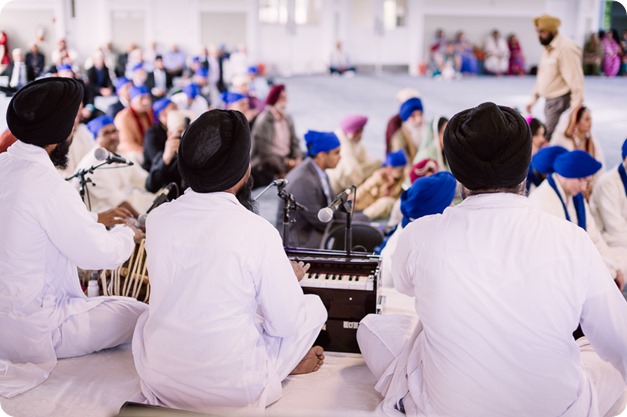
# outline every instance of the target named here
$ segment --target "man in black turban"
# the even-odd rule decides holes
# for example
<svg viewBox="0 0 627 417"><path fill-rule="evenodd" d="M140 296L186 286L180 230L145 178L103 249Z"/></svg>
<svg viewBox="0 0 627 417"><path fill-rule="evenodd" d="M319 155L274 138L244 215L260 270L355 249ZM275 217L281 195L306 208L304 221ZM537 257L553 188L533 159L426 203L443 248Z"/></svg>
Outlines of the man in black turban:
<svg viewBox="0 0 627 417"><path fill-rule="evenodd" d="M323 348L312 346L327 317L326 309L317 295L304 295L298 283L308 268L288 262L278 231L267 221L249 210L249 200L241 192L250 188L250 159L251 139L247 120L242 113L232 110L209 110L194 121L181 138L178 161L182 178L189 187L182 196L151 211L146 222L147 263L151 282L150 312L138 323L133 343L135 365L141 381L142 392L151 404L164 404L209 414L218 407L266 407L281 396L281 381L291 373L308 373L318 370L324 361ZM194 353L190 356L181 355L181 348Z"/></svg>
<svg viewBox="0 0 627 417"><path fill-rule="evenodd" d="M451 119L444 134L444 147L452 172L466 189L466 198L455 207L446 208L443 213L419 218L410 223L401 231L390 263L396 290L416 298L415 306L419 324L405 316L368 315L359 324L357 338L365 361L384 388L383 413L391 415L398 409L408 415L479 416L483 417L568 415L573 416L618 415L624 407L626 396L624 389L627 378L627 306L592 241L577 225L534 208L524 194L524 183L531 152L531 134L524 119L513 110L489 102L459 113ZM579 323L587 336L574 340L572 333Z"/></svg>
<svg viewBox="0 0 627 417"><path fill-rule="evenodd" d="M470 193L483 192L495 192L514 189L524 185L531 157L531 131L525 120L513 109L491 103L484 103L476 107L465 110L455 115L449 122L444 133L444 150L452 172L456 178Z"/></svg>
<svg viewBox="0 0 627 417"><path fill-rule="evenodd" d="M129 342L137 319L148 306L133 299L122 297L100 297L87 299L81 288L77 268L88 270L114 269L128 259L134 248L134 237L142 233L132 227L118 226L109 231L89 213L75 189L60 176L54 166L63 164L71 138L73 126L83 95L82 85L73 79L47 78L26 85L12 97L7 110L7 124L17 140L0 158L0 178L4 179L0 193L0 280L2 295L0 299L0 350L4 371L0 373L0 396L11 397L35 387L46 379L56 365L57 359L83 355Z"/></svg>

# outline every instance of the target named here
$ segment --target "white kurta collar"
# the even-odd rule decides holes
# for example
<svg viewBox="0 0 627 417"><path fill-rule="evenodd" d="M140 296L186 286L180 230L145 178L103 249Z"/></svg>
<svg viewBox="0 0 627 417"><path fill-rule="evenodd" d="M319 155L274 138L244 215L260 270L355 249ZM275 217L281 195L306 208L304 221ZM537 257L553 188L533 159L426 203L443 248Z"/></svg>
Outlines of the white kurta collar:
<svg viewBox="0 0 627 417"><path fill-rule="evenodd" d="M521 195L503 192L501 193L488 193L468 196L457 206L474 209L475 208L502 207L517 207L524 206L531 207L531 203L529 202L527 197Z"/></svg>
<svg viewBox="0 0 627 417"><path fill-rule="evenodd" d="M40 147L17 140L16 142L7 149L7 153L13 157L30 161L35 162L50 168L50 169L55 170L55 168L46 150Z"/></svg>
<svg viewBox="0 0 627 417"><path fill-rule="evenodd" d="M243 207L234 194L226 192L221 192L201 193L193 191L190 187L184 193L182 197L182 201L200 205L209 204L221 203L226 204L232 204L237 205Z"/></svg>

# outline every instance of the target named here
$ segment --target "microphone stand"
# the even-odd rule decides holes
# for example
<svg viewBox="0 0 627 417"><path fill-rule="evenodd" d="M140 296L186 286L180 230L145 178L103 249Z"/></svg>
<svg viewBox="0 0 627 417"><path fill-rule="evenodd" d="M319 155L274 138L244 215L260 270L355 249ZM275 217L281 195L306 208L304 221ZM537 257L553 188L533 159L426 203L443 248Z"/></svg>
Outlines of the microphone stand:
<svg viewBox="0 0 627 417"><path fill-rule="evenodd" d="M288 238L289 224L296 220L291 218L290 213L291 211L295 211L299 209L306 211L309 211L306 207L296 202L293 194L286 192L285 189L286 183L277 186L278 190L278 196L284 201L283 220L282 225L283 223L283 246L288 247L289 240Z"/></svg>
<svg viewBox="0 0 627 417"><path fill-rule="evenodd" d="M342 211L346 213L345 239L345 247L347 260L351 256L352 244L352 219L354 212L354 205L353 203L356 198L356 188L353 184L351 187L353 191L353 200L348 199L340 206Z"/></svg>
<svg viewBox="0 0 627 417"><path fill-rule="evenodd" d="M87 184L92 183L95 187L95 185L91 179L86 178L87 174L91 174L97 169L108 163L107 161L100 162L102 163L92 165L90 168L85 169L81 169L72 175L64 179L68 181L78 177L79 183L79 193L82 199L85 203L85 195L89 196L88 195L87 188ZM87 206L88 210L91 210L91 204L89 198L87 198Z"/></svg>

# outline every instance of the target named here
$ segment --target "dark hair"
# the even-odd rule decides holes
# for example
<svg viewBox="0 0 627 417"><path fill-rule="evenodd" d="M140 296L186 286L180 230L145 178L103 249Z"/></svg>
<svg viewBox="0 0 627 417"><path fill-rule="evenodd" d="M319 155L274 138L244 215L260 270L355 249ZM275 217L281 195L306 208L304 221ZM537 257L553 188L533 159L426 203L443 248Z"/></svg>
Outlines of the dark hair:
<svg viewBox="0 0 627 417"><path fill-rule="evenodd" d="M587 107L583 106L581 106L577 111L575 119L575 122L578 123L581 119L585 111L588 110Z"/></svg>
<svg viewBox="0 0 627 417"><path fill-rule="evenodd" d="M439 118L437 124L438 133L440 132L445 125L450 120L446 117L443 116Z"/></svg>
<svg viewBox="0 0 627 417"><path fill-rule="evenodd" d="M163 60L163 56L161 54L157 54L154 59L157 60Z"/></svg>
<svg viewBox="0 0 627 417"><path fill-rule="evenodd" d="M532 136L534 136L537 134L541 127L544 127L546 132L546 128L545 126L539 119L533 118L529 121L529 124Z"/></svg>

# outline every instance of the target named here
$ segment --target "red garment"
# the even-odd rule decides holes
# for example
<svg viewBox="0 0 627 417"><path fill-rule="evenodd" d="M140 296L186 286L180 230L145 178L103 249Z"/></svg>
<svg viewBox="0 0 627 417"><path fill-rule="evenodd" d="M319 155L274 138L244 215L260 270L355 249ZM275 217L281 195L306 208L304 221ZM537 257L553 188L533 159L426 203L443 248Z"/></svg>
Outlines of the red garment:
<svg viewBox="0 0 627 417"><path fill-rule="evenodd" d="M1 65L8 65L10 62L10 58L8 46L8 38L5 32L3 31L1 32L0 33L0 50L2 55L2 59L0 62Z"/></svg>
<svg viewBox="0 0 627 417"><path fill-rule="evenodd" d="M15 141L16 143L17 139L7 128L0 136L0 153L6 152L6 151L10 145L11 146Z"/></svg>

